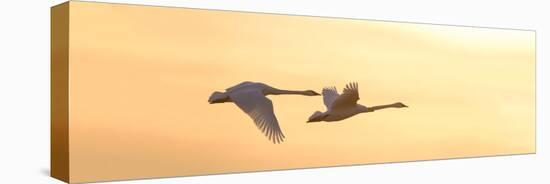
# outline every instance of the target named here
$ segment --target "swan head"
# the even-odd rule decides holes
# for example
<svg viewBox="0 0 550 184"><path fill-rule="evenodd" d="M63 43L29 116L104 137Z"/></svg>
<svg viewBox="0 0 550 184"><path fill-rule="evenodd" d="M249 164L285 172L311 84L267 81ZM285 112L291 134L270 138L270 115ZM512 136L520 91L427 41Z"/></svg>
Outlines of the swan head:
<svg viewBox="0 0 550 184"><path fill-rule="evenodd" d="M399 102L392 104L394 107L399 108L404 108L408 107L408 106L400 102Z"/></svg>
<svg viewBox="0 0 550 184"><path fill-rule="evenodd" d="M328 116L328 114L320 112L321 111L316 111L315 113L310 116L307 122L308 123L316 122L320 122L324 120L324 118Z"/></svg>
<svg viewBox="0 0 550 184"><path fill-rule="evenodd" d="M306 90L305 92L304 90L304 95L309 96L317 96L322 95L312 90Z"/></svg>
<svg viewBox="0 0 550 184"><path fill-rule="evenodd" d="M212 104L217 103L221 103L228 102L229 100L229 96L222 92L221 92L215 91L217 92L212 93L208 100L209 103Z"/></svg>

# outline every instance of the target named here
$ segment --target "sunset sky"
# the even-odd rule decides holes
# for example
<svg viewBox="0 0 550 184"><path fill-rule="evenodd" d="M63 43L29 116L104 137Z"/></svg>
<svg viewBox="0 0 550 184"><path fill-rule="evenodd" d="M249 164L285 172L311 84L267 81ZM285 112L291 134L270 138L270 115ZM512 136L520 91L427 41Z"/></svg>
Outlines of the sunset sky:
<svg viewBox="0 0 550 184"><path fill-rule="evenodd" d="M529 31L464 27L266 14L82 2L72 1L70 7L70 163L71 181L82 182L100 179L105 180L174 176L374 163L526 153L535 153L535 32ZM252 120L234 104L208 104L207 100L212 91L221 91L243 81L257 81L282 89L321 91L324 86L336 86L340 92L347 82L359 82L360 104L368 106L402 102L410 108L385 110L363 114L338 122L306 124L307 118L315 111L325 111L322 98L286 95L268 97L273 101L276 115L286 138L283 144L273 144L257 129Z"/></svg>

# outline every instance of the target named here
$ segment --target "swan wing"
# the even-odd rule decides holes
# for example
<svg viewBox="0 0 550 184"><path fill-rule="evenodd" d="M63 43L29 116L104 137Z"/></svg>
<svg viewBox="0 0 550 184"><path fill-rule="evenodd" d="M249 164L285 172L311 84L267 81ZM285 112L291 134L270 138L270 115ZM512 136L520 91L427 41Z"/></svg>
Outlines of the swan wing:
<svg viewBox="0 0 550 184"><path fill-rule="evenodd" d="M242 82L234 86L228 88L225 90L229 92L245 88L250 88L256 84L258 83L247 81L243 81L245 82Z"/></svg>
<svg viewBox="0 0 550 184"><path fill-rule="evenodd" d="M332 86L334 87L327 87L323 88L322 93L323 97L323 101L328 110L329 109L330 109L332 104L334 101L339 95L337 90L336 87Z"/></svg>
<svg viewBox="0 0 550 184"><path fill-rule="evenodd" d="M267 98L258 90L246 90L244 91L240 91L237 93L231 94L230 97L235 104L242 110L251 117L256 125L268 138L270 140L274 143L279 143L283 141L285 137L282 132L277 119L274 112L272 101Z"/></svg>
<svg viewBox="0 0 550 184"><path fill-rule="evenodd" d="M356 105L358 100L359 100L358 85L357 83L351 83L347 84L343 91L343 94L339 95L332 103L330 107L331 107L331 109L339 108L343 108Z"/></svg>

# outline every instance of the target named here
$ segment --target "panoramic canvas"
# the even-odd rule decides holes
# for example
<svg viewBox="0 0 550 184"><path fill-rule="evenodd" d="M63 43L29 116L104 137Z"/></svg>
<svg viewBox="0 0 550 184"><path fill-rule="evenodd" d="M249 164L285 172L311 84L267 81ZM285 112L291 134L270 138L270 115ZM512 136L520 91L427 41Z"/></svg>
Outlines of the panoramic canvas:
<svg viewBox="0 0 550 184"><path fill-rule="evenodd" d="M411 161L535 153L535 32L528 30L500 29L334 18L116 4L72 1L52 7L52 130L51 176L72 183L182 176Z"/></svg>

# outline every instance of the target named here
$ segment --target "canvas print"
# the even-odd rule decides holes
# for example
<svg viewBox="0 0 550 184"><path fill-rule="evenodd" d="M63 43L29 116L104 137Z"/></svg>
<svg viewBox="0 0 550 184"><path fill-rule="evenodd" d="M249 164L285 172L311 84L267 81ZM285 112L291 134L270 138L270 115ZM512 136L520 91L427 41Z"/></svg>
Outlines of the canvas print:
<svg viewBox="0 0 550 184"><path fill-rule="evenodd" d="M51 56L52 113L51 128L51 176L69 183L75 183L260 171L338 166L535 153L535 32L531 30L474 27L260 13L70 1L51 8Z"/></svg>

